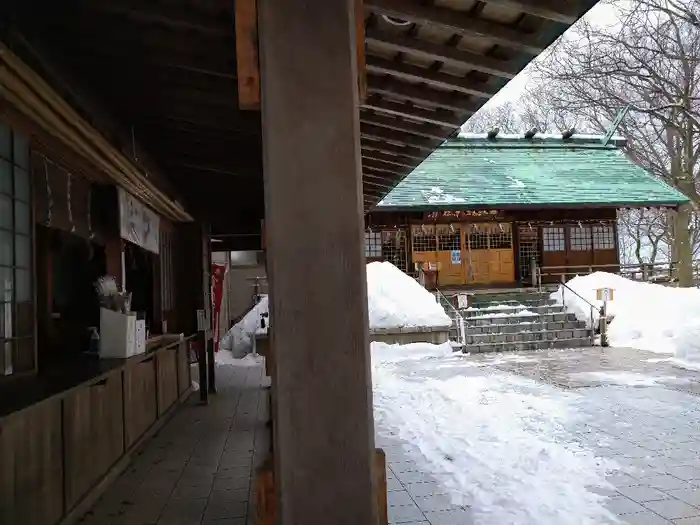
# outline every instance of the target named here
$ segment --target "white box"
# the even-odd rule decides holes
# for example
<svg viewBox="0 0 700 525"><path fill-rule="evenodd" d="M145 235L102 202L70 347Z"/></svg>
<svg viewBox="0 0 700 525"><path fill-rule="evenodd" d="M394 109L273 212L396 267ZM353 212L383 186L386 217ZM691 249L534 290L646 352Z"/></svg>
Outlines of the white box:
<svg viewBox="0 0 700 525"><path fill-rule="evenodd" d="M100 312L100 358L127 358L135 354L136 350L136 328L137 318L135 313L124 314L107 309L101 307Z"/></svg>
<svg viewBox="0 0 700 525"><path fill-rule="evenodd" d="M135 347L134 354L137 355L145 353L146 349L146 329L145 320L136 320L135 329Z"/></svg>

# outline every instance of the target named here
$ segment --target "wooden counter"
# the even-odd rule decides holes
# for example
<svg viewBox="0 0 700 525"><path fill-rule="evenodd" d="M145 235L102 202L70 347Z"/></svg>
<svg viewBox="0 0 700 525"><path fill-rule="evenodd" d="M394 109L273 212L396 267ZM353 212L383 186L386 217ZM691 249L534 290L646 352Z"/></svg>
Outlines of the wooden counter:
<svg viewBox="0 0 700 525"><path fill-rule="evenodd" d="M0 524L19 523L30 525L55 525L72 513L76 514L107 475L126 465L126 459L143 438L170 414L179 400L184 400L191 391L191 383L187 341L170 337L150 345L148 353L122 360L101 360L87 357L55 369L48 374L14 381L0 389Z"/></svg>

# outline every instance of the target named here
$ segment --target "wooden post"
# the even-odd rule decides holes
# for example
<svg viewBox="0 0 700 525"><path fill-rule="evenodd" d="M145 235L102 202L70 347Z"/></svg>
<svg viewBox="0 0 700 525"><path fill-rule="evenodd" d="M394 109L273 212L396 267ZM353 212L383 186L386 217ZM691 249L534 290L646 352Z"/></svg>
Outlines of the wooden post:
<svg viewBox="0 0 700 525"><path fill-rule="evenodd" d="M374 450L364 244L355 35L354 0L258 0L259 16L267 258L271 306L271 334L275 360L273 373L275 481L281 525L368 525L377 523L376 496L374 492Z"/></svg>

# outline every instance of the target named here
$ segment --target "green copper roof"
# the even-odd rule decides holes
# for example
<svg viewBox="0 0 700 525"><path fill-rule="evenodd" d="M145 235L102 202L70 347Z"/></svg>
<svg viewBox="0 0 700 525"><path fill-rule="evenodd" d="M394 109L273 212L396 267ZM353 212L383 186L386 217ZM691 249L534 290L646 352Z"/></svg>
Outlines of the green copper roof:
<svg viewBox="0 0 700 525"><path fill-rule="evenodd" d="M535 139L526 139L522 136L499 136L491 141L484 135L464 135L450 140L437 149L378 204L377 209L432 208L524 207L593 205L602 206L674 206L689 201L681 193L655 178L629 160L618 148L625 140L614 137L607 146L603 146L598 136L574 136L567 141L558 136L537 135Z"/></svg>

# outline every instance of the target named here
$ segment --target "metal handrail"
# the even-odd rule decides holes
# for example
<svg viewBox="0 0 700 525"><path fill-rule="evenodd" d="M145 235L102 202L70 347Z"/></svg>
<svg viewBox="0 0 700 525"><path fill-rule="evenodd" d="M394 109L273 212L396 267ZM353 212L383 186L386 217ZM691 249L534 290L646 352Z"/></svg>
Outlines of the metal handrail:
<svg viewBox="0 0 700 525"><path fill-rule="evenodd" d="M593 311L598 311L601 316L603 315L603 307L599 308L594 305L566 284L566 283L563 279L559 284L570 291L590 306L590 311L591 344L595 338L594 315ZM542 278L541 267L536 267L536 275L539 291L542 292ZM564 310L566 310L566 300L564 291L562 290L561 298Z"/></svg>
<svg viewBox="0 0 700 525"><path fill-rule="evenodd" d="M436 294L438 297L438 302L440 302L440 299L449 306L454 313L458 324L458 333L459 341L463 349L466 348L466 323L464 318L459 311L439 289L437 289Z"/></svg>

